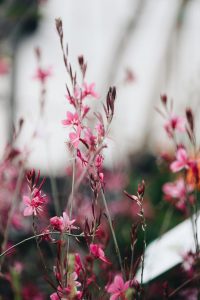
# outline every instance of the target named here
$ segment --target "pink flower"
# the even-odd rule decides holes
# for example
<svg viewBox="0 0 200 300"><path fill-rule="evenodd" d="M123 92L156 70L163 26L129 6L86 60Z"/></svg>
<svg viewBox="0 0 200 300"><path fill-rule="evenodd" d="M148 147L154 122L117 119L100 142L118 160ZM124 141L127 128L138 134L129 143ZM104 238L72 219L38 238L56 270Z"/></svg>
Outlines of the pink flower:
<svg viewBox="0 0 200 300"><path fill-rule="evenodd" d="M41 191L39 191L36 189L35 188L32 194L32 197L24 196L23 197L23 201L26 206L26 207L24 210L24 216L36 215L41 213L43 211L43 207L46 202L46 195L42 195Z"/></svg>
<svg viewBox="0 0 200 300"><path fill-rule="evenodd" d="M90 110L90 107L86 105L82 105L82 119L86 117L86 116Z"/></svg>
<svg viewBox="0 0 200 300"><path fill-rule="evenodd" d="M68 298L64 298L70 294L70 289L68 288L63 288L60 286L58 286L57 290L58 291L50 295L50 299L53 300L57 300L66 299Z"/></svg>
<svg viewBox="0 0 200 300"><path fill-rule="evenodd" d="M84 157L79 149L77 149L77 156L80 160L82 163L82 165L86 166L88 162Z"/></svg>
<svg viewBox="0 0 200 300"><path fill-rule="evenodd" d="M172 138L175 130L179 131L180 132L184 132L185 130L185 119L183 117L175 116L171 116L165 124L164 127L169 137Z"/></svg>
<svg viewBox="0 0 200 300"><path fill-rule="evenodd" d="M88 145L93 149L95 148L96 142L96 137L97 136L93 135L92 131L88 126L84 132L84 139L87 144Z"/></svg>
<svg viewBox="0 0 200 300"><path fill-rule="evenodd" d="M67 118L64 120L62 120L62 124L65 125L73 125L78 126L79 122L79 117L77 113L74 113L74 114L68 111L67 112Z"/></svg>
<svg viewBox="0 0 200 300"><path fill-rule="evenodd" d="M173 202L172 202L179 210L184 211L186 210L186 205L187 193L192 191L193 190L192 186L188 185L187 186L182 178L181 178L176 181L171 183L167 183L163 185L163 191L165 194L165 196L166 200L177 199ZM190 197L189 200L191 201Z"/></svg>
<svg viewBox="0 0 200 300"><path fill-rule="evenodd" d="M104 252L100 245L96 244L90 244L90 252L94 257L99 259L106 263L110 264L110 262L106 257Z"/></svg>
<svg viewBox="0 0 200 300"><path fill-rule="evenodd" d="M66 212L63 212L63 218L62 216L60 217L55 216L50 219L50 223L53 227L55 231L56 230L63 232L64 231L69 231L69 229L73 229L77 228L72 224L76 221L74 220L76 219L70 220Z"/></svg>
<svg viewBox="0 0 200 300"><path fill-rule="evenodd" d="M124 300L128 298L126 298L125 294L128 289L130 285L130 281L126 281L124 284L124 281L121 275L116 275L114 279L114 282L107 286L106 289L108 293L112 294L110 298L110 300L118 300L120 296Z"/></svg>
<svg viewBox="0 0 200 300"><path fill-rule="evenodd" d="M101 123L99 122L96 126L95 128L97 131L97 132L100 140L101 139L104 137L105 133L105 129L103 123Z"/></svg>
<svg viewBox="0 0 200 300"><path fill-rule="evenodd" d="M9 71L9 65L7 61L5 60L7 59L1 58L0 59L0 76L3 75L7 74Z"/></svg>
<svg viewBox="0 0 200 300"><path fill-rule="evenodd" d="M84 83L83 85L84 89L83 87L82 98L88 97L86 96L91 96L97 99L98 97L99 99L99 95L94 91L95 83L91 83L91 84Z"/></svg>
<svg viewBox="0 0 200 300"><path fill-rule="evenodd" d="M72 132L69 134L69 138L71 143L74 147L75 148L77 149L80 141L81 129L81 128L79 125L76 132Z"/></svg>
<svg viewBox="0 0 200 300"><path fill-rule="evenodd" d="M172 183L167 183L163 185L163 191L167 197L174 198L178 198L185 201L187 192L184 180L182 178Z"/></svg>
<svg viewBox="0 0 200 300"><path fill-rule="evenodd" d="M190 163L186 150L183 148L179 148L176 153L176 159L175 161L171 163L170 168L172 172L177 172L183 169L188 169L189 167L189 163Z"/></svg>
<svg viewBox="0 0 200 300"><path fill-rule="evenodd" d="M81 271L82 269L83 271L83 268L80 256L77 252L75 255L75 271L77 275L79 275Z"/></svg>
<svg viewBox="0 0 200 300"><path fill-rule="evenodd" d="M40 68L38 68L36 72L36 73L33 78L38 80L42 82L43 83L45 83L46 79L52 75L52 73L51 68L45 69L47 70Z"/></svg>

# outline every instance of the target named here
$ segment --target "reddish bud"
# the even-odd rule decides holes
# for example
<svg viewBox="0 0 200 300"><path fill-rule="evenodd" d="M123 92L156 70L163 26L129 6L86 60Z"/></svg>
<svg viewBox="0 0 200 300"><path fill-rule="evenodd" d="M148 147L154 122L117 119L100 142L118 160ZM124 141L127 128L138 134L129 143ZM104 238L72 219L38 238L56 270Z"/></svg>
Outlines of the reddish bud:
<svg viewBox="0 0 200 300"><path fill-rule="evenodd" d="M143 179L141 184L138 184L138 193L142 198L144 196L145 188L145 183Z"/></svg>
<svg viewBox="0 0 200 300"><path fill-rule="evenodd" d="M164 106L165 105L166 107L167 101L167 95L165 94L161 94L163 95L160 95L161 100Z"/></svg>
<svg viewBox="0 0 200 300"><path fill-rule="evenodd" d="M186 111L186 117L189 125L192 132L194 131L194 119L192 110L189 108L187 108Z"/></svg>

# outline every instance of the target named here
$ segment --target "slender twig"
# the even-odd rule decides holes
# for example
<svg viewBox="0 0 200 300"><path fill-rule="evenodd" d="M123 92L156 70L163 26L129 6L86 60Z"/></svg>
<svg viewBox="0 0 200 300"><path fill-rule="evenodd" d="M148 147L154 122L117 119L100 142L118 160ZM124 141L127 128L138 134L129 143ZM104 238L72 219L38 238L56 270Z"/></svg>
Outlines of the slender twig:
<svg viewBox="0 0 200 300"><path fill-rule="evenodd" d="M134 254L134 249L135 251L134 247L135 249L134 244L132 244L131 247L131 260L130 267L129 280L133 279L132 278L133 272L133 268Z"/></svg>
<svg viewBox="0 0 200 300"><path fill-rule="evenodd" d="M5 249L7 244L8 239L9 229L13 215L14 211L16 207L17 198L19 194L21 187L22 184L24 171L23 166L21 166L17 180L16 186L13 197L12 201L12 205L9 211L7 219L6 227L4 233L4 237L2 247L2 248L3 253ZM3 264L4 258L2 257L0 264L0 270ZM1 258L1 254L0 256Z"/></svg>
<svg viewBox="0 0 200 300"><path fill-rule="evenodd" d="M102 188L101 190L101 194L104 206L105 206L107 216L108 220L112 235L115 247L116 252L118 257L119 263L123 277L124 277L124 281L125 279L125 274L122 261L121 255L117 240L113 226L110 213L108 207L106 199Z"/></svg>
<svg viewBox="0 0 200 300"><path fill-rule="evenodd" d="M144 215L143 204L143 197L141 201L142 204L140 213L142 218L142 222L143 238L143 251L141 259L142 263L141 270L141 286L140 284L141 291L141 295L139 296L142 296L142 290L143 282L144 266L145 257L146 243L146 220Z"/></svg>
<svg viewBox="0 0 200 300"><path fill-rule="evenodd" d="M200 277L200 273L196 274L193 278L189 279L182 284L178 287L172 292L169 294L168 298L170 298L176 294L178 292L184 287L188 284L194 280L199 278Z"/></svg>
<svg viewBox="0 0 200 300"><path fill-rule="evenodd" d="M61 232L57 231L51 231L47 233L45 233L37 234L27 238L13 245L0 254L0 258L4 256L8 253L13 249L18 246L26 242L34 239L39 237L43 237L50 234L61 234ZM84 235L82 234L74 234L66 232L63 233L63 234L68 236L75 237L75 238L84 237Z"/></svg>

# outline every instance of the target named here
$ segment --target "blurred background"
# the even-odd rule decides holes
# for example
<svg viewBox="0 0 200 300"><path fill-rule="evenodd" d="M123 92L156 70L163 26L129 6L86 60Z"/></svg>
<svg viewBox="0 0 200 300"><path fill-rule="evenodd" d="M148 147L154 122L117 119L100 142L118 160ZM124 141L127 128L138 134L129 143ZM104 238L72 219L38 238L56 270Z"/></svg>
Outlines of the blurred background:
<svg viewBox="0 0 200 300"><path fill-rule="evenodd" d="M159 105L160 94L164 92L174 99L175 110L180 114L184 112L184 107L189 105L193 106L198 114L200 81L200 0L90 0L81 1L75 0L48 0L44 1L28 0L0 0L0 7L0 118L0 150L1 156L5 145L11 136L13 126L20 118L24 118L24 126L18 141L20 149L25 149L30 152L28 164L40 169L47 174L51 171L56 175L64 172L68 157L65 143L68 136L61 123L67 109L65 84L67 79L63 63L59 41L55 27L55 18L59 17L63 20L65 41L69 47L69 57L71 62L77 65L77 56L83 54L88 64L87 82L96 82L96 90L100 96L100 102L104 101L108 87L113 84L117 86L117 96L115 117L110 135L109 146L105 153L107 158L106 162L108 166L113 166L118 162L126 162L130 154L148 152L153 154L170 146L162 127L163 121L154 108ZM46 101L43 118L38 121L39 108L40 86L33 78L37 68L37 63L34 52L35 47L40 47L42 54L42 63L43 67L52 71L46 85ZM29 139L35 127L38 135L33 139Z"/></svg>

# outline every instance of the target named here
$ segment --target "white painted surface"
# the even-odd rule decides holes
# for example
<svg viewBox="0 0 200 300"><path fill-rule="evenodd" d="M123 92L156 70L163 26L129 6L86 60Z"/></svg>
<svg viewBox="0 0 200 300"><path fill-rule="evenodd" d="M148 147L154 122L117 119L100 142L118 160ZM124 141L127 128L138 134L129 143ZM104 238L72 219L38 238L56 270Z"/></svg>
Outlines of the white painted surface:
<svg viewBox="0 0 200 300"><path fill-rule="evenodd" d="M145 283L157 277L183 261L183 256L187 254L189 250L195 251L194 244L194 240L192 228L191 220L186 220L174 228L170 230L161 237L150 243L146 250L145 255L144 274L143 278ZM198 236L200 233L200 219L198 218L197 226L198 228ZM137 278L140 282L141 276L141 269L137 274Z"/></svg>

